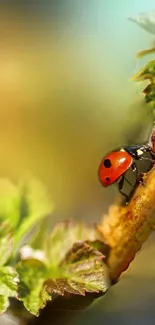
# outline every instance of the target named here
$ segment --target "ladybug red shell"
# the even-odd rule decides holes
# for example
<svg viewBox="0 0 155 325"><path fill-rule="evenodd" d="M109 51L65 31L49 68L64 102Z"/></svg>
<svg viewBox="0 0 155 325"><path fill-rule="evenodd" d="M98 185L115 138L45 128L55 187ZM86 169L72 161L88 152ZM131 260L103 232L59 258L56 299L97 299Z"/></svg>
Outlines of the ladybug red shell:
<svg viewBox="0 0 155 325"><path fill-rule="evenodd" d="M132 196L135 189L138 183L144 184L142 177L139 173L136 161L143 160L149 161L151 164L148 170L150 170L155 163L155 146L154 142L155 142L154 138L151 138L152 142L154 146L153 146L148 143L144 144L145 145L138 144L130 146L126 146L126 147L115 150L108 154L102 161L99 167L99 179L103 186L106 187L116 182L120 178L118 185L119 192L126 197L126 204ZM125 176L125 174L130 167L134 173L136 180L134 185L130 183L128 179ZM129 196L122 191L124 180L126 180L133 188ZM148 153L152 156L149 158L144 156L145 153Z"/></svg>
<svg viewBox="0 0 155 325"><path fill-rule="evenodd" d="M100 181L104 187L106 187L112 184L119 179L119 177L125 173L131 166L133 162L133 158L132 157L129 153L122 149L118 151L114 151L108 154L102 161L99 168L99 177Z"/></svg>

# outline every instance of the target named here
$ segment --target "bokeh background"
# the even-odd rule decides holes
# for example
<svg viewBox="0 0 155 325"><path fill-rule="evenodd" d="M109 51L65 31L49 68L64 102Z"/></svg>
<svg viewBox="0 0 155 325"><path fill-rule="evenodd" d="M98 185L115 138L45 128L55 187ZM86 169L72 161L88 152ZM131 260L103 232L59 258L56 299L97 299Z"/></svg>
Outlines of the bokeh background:
<svg viewBox="0 0 155 325"><path fill-rule="evenodd" d="M155 39L139 27L127 20L127 16L153 8L153 2L130 1L74 0L56 1L10 1L0 2L0 125L0 176L6 176L16 181L28 170L45 183L56 206L55 218L61 220L71 217L92 220L99 220L103 211L107 209L117 192L115 186L104 190L99 183L97 175L98 167L103 156L112 149L119 146L145 140L146 132L148 125L148 112L143 106L140 94L141 88L130 80L132 76L148 59L137 61L136 54L139 50L148 48Z"/></svg>
<svg viewBox="0 0 155 325"><path fill-rule="evenodd" d="M126 18L140 12L152 11L155 5L153 0L144 1L140 0L76 0L0 1L0 176L8 177L17 182L27 170L46 184L56 208L52 218L57 221L69 218L99 221L117 194L117 189L113 186L107 189L103 188L98 181L97 172L100 161L105 154L117 146L146 141L151 124L148 110L143 103L140 93L143 86L133 83L130 79L147 61L151 56L140 60L136 60L136 52L151 47L155 38ZM114 324L117 320L119 324L137 324L137 322L153 324L155 293L155 249L153 238L144 248L132 265L126 277L103 298L95 304L91 310L81 314L74 320L74 324ZM146 320L143 314L147 305Z"/></svg>

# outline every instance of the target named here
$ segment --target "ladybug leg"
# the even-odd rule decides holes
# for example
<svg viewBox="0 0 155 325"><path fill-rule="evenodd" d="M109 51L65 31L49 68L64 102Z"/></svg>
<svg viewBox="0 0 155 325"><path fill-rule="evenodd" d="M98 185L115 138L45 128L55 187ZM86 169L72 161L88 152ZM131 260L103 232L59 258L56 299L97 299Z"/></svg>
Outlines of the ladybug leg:
<svg viewBox="0 0 155 325"><path fill-rule="evenodd" d="M148 151L150 153L151 157L155 159L155 152L152 147L149 146L151 145L149 145L147 150L145 151ZM154 142L155 140L155 139L153 140Z"/></svg>
<svg viewBox="0 0 155 325"><path fill-rule="evenodd" d="M123 174L122 177L119 183L118 184L118 188L120 193L124 196L125 196L126 200L126 205L128 203L129 199L130 198L126 195L128 194L125 194L122 190L124 184L124 180L125 178Z"/></svg>
<svg viewBox="0 0 155 325"><path fill-rule="evenodd" d="M129 185L133 186L133 185L124 175L124 178Z"/></svg>
<svg viewBox="0 0 155 325"><path fill-rule="evenodd" d="M138 173L138 169L135 163L134 162L131 166L131 167L133 171L134 173L135 171L136 179L136 184L140 183L145 186L146 184L144 180L143 181L143 176L142 172L139 178Z"/></svg>
<svg viewBox="0 0 155 325"><path fill-rule="evenodd" d="M146 160L152 163L153 164L155 164L155 159L153 159L141 156L139 159L140 160Z"/></svg>
<svg viewBox="0 0 155 325"><path fill-rule="evenodd" d="M138 169L135 163L132 163L131 167L133 172L135 173L136 177L136 182L138 178Z"/></svg>

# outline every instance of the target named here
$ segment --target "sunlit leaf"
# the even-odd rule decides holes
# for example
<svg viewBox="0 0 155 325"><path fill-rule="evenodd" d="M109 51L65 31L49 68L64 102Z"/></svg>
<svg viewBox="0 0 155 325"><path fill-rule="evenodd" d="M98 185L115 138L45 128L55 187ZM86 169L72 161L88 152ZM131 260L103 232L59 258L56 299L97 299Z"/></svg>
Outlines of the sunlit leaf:
<svg viewBox="0 0 155 325"><path fill-rule="evenodd" d="M94 225L89 226L83 223L77 224L69 222L65 223L61 223L55 227L45 247L44 255L43 255L37 259L37 254L41 254L41 251L35 250L27 246L21 249L21 260L18 264L17 269L20 278L19 293L19 299L23 301L24 305L32 314L37 315L39 314L39 310L45 306L46 301L50 300L52 295L55 294L63 295L65 292L74 294L85 295L85 292L105 292L108 288L110 284L107 267L104 262L107 250L107 246L105 245L101 234ZM87 242L83 240L88 239Z"/></svg>
<svg viewBox="0 0 155 325"><path fill-rule="evenodd" d="M85 241L87 240L91 242L98 240L102 243L102 248L105 252L107 254L108 247L104 244L104 240L101 233L97 229L96 225L92 224L87 224L83 222L76 223L70 222L63 222L56 225L51 235L46 241L44 244L45 254L47 259L47 263L51 264L56 267L64 258L67 252L72 248L73 244L79 241Z"/></svg>
<svg viewBox="0 0 155 325"><path fill-rule="evenodd" d="M55 279L48 279L46 282L46 289L50 294L55 293L62 295L66 292L74 294L85 295L85 292L106 292L110 285L107 268L103 261L103 255L91 247L87 244L83 242L80 243L77 243L73 245L72 249L67 253L65 258L60 265L61 269L61 278Z"/></svg>

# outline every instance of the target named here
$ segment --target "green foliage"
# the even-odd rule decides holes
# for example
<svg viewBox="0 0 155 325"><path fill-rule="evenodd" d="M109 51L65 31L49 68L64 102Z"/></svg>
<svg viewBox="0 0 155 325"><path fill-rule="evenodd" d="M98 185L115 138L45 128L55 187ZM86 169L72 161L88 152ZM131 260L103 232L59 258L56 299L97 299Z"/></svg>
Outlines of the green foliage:
<svg viewBox="0 0 155 325"><path fill-rule="evenodd" d="M146 80L150 83L145 87L145 88L143 91L145 98L145 102L150 105L151 111L154 118L155 114L155 60L153 60L149 62L148 63L140 72L135 75L132 79L133 80L137 82L142 82Z"/></svg>
<svg viewBox="0 0 155 325"><path fill-rule="evenodd" d="M8 260L12 253L13 237L11 229L8 224L8 223L1 220L0 221L0 266L3 266L7 261Z"/></svg>
<svg viewBox="0 0 155 325"><path fill-rule="evenodd" d="M83 223L64 222L55 226L52 232L50 231L45 217L52 214L53 208L53 203L51 202L45 189L39 181L33 178L27 178L16 185L5 179L0 181L0 314L6 311L9 305L9 298L13 297L21 301L27 310L32 314L38 316L40 309L44 308L46 302L52 300L54 295L63 295L67 293L83 295L87 292L106 292L110 284L109 281L107 268L105 264L105 259L109 250L105 244L103 238L96 225L90 225ZM34 230L40 223L40 227L35 232Z"/></svg>
<svg viewBox="0 0 155 325"><path fill-rule="evenodd" d="M38 315L40 309L44 307L46 301L51 299L50 295L46 292L44 285L44 280L45 282L47 270L45 265L41 262L35 259L29 259L24 261L20 261L17 266L17 271L19 275L20 279L18 294L19 299L23 302L26 309L30 312L35 315Z"/></svg>
<svg viewBox="0 0 155 325"><path fill-rule="evenodd" d="M0 314L4 313L6 310L9 304L8 298L11 297L15 297L17 298L18 287L18 283L19 279L18 280L18 275L14 268L7 266L3 266L5 267L0 267Z"/></svg>
<svg viewBox="0 0 155 325"><path fill-rule="evenodd" d="M12 234L11 230L7 223L7 222L1 220L0 223L0 314L1 314L6 311L7 308L9 304L9 300L7 299L10 297L17 297L17 293L18 287L17 288L18 280L18 275L16 271L13 267L9 266L6 266L6 264L11 255L12 251L12 245L13 241Z"/></svg>
<svg viewBox="0 0 155 325"><path fill-rule="evenodd" d="M49 236L48 237L44 243L44 247L45 255L46 260L49 265L50 266L57 267L61 261L65 258L66 254L72 247L77 241L83 241L88 240L93 243L96 239L100 240L105 251L107 251L107 246L103 243L103 239L102 235L98 230L96 226L97 225L89 225L85 223L80 222L76 224L77 223L69 222L64 222L57 224L53 230L51 235Z"/></svg>
<svg viewBox="0 0 155 325"><path fill-rule="evenodd" d="M143 91L145 98L145 102L150 106L153 119L155 116L155 60L150 60L143 69L135 75L132 79L133 80L137 82L141 82L147 80L149 83L145 89ZM137 24L148 32L152 34L155 34L155 11L150 11L145 13L141 13L134 16L128 17L130 21L131 21ZM137 55L138 58L141 58L149 54L155 53L155 47L152 47L152 48L145 50L140 51Z"/></svg>
<svg viewBox="0 0 155 325"><path fill-rule="evenodd" d="M102 261L103 257L102 254L95 250L84 242L80 242L82 243L77 243L73 245L72 249L67 253L65 258L60 264L61 270L58 278L50 279L46 281L46 290L50 293L56 293L63 296L66 291L73 294L78 294L83 295L87 292L100 292L100 291L104 292L108 289L109 283L108 278L106 272L106 267Z"/></svg>
<svg viewBox="0 0 155 325"><path fill-rule="evenodd" d="M22 238L36 225L36 222L39 222L49 214L52 213L54 205L52 204L50 200L47 192L40 182L38 180L31 178L29 178L24 181L21 182L18 187L18 191L20 199L20 217L18 221L15 237L15 245L17 245Z"/></svg>
<svg viewBox="0 0 155 325"><path fill-rule="evenodd" d="M94 225L90 226L83 223L76 224L69 222L57 224L50 236L47 236L42 253L39 260L39 251L25 247L21 250L21 260L18 264L17 269L20 278L19 295L19 299L23 301L25 307L34 315L38 315L40 309L44 307L46 301L52 299L53 294L64 295L66 291L69 293L83 295L87 292L105 292L110 285L106 266L103 261L104 255L94 247L93 249L93 244L96 238L100 238L97 242L100 243L100 250L106 252L107 252L107 246L101 241L101 235ZM85 238L89 239L89 243L85 241Z"/></svg>

